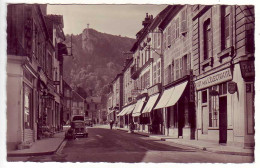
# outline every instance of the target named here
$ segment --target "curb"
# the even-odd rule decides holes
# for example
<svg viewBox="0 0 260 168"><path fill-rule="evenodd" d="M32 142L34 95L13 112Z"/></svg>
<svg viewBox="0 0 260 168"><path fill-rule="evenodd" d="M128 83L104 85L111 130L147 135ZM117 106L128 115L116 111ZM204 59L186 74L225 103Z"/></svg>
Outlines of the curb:
<svg viewBox="0 0 260 168"><path fill-rule="evenodd" d="M147 137L150 137L150 135L143 134L138 132L132 132L135 134Z"/></svg>
<svg viewBox="0 0 260 168"><path fill-rule="evenodd" d="M170 141L169 140L171 139L163 138L157 138L162 141L166 141L174 143L180 145L189 147L200 150L205 151L211 152L213 153L224 154L233 155L248 156L254 156L254 153L239 152L229 151L224 151L213 149L211 149L207 147L201 147L193 145L189 145L181 143ZM135 134L142 135L140 136L150 137L150 135L146 135L138 132L132 132Z"/></svg>
<svg viewBox="0 0 260 168"><path fill-rule="evenodd" d="M223 154L233 155L248 156L254 156L254 153L241 152L229 151L223 151L219 150L206 147L201 147L193 145L189 145L181 143L175 142L173 142L173 143L184 146L190 147L196 149L203 150L201 151L206 151L214 153ZM163 141L167 141L170 142L170 141L166 139Z"/></svg>
<svg viewBox="0 0 260 168"><path fill-rule="evenodd" d="M65 138L64 138L56 149L52 151L45 152L27 153L10 153L8 154L7 152L7 157L19 157L32 156L36 156L47 155L51 155L57 152L61 146L62 144L65 140Z"/></svg>
<svg viewBox="0 0 260 168"><path fill-rule="evenodd" d="M128 132L128 130L118 129L117 128L118 131L127 132Z"/></svg>

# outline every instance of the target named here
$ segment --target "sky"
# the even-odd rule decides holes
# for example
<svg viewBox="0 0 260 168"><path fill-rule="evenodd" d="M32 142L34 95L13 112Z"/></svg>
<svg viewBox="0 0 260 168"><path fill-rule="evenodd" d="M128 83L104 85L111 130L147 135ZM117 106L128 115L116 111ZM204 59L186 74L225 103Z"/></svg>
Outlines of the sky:
<svg viewBox="0 0 260 168"><path fill-rule="evenodd" d="M147 14L145 13L151 14L155 17L158 13L164 9L168 5L47 5L47 14L54 14L63 15L64 25L64 34L80 34L87 26L89 23L89 27L101 32L116 35L126 36L128 37L135 38L136 33L142 28L142 22Z"/></svg>

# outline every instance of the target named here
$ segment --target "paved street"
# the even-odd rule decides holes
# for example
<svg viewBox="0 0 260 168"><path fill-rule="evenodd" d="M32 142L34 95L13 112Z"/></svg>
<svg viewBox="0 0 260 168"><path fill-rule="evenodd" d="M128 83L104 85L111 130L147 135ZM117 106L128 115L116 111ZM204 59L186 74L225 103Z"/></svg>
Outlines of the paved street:
<svg viewBox="0 0 260 168"><path fill-rule="evenodd" d="M227 155L219 154L202 151L175 144L173 142L161 141L155 139L134 134L130 134L123 131L98 128L89 128L89 138L79 138L75 140L71 140L67 141L66 145L61 147L61 149L54 155L27 157L8 158L9 161L19 161L17 160L36 162L47 162L51 161L60 162L126 162L162 162L185 163L203 162L212 163L220 162L229 163L227 162L236 163L252 162L254 158L249 156Z"/></svg>

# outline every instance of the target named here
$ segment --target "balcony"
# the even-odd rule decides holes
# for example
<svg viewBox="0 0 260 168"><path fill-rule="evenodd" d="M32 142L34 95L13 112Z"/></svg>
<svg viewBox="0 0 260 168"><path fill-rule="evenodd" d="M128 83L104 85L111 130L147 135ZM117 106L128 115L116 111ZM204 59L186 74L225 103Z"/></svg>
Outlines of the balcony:
<svg viewBox="0 0 260 168"><path fill-rule="evenodd" d="M149 66L152 61L153 63L153 58L149 58L147 62L141 67L137 68L139 67L135 64L131 67L131 72L130 70L131 74L131 78L134 80L136 80L139 76L142 70L148 66L148 64Z"/></svg>

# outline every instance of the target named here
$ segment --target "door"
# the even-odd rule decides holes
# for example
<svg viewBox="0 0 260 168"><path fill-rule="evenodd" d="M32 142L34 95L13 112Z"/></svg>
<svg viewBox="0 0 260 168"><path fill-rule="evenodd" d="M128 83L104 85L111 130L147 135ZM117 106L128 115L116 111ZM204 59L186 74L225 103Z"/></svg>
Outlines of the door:
<svg viewBox="0 0 260 168"><path fill-rule="evenodd" d="M219 100L219 143L226 143L227 141L227 98L225 95L224 97L220 97Z"/></svg>
<svg viewBox="0 0 260 168"><path fill-rule="evenodd" d="M209 120L209 115L208 106L203 106L202 109L202 134L208 134Z"/></svg>
<svg viewBox="0 0 260 168"><path fill-rule="evenodd" d="M183 99L179 101L178 104L178 137L181 136L183 136L184 119L184 115L185 105Z"/></svg>

